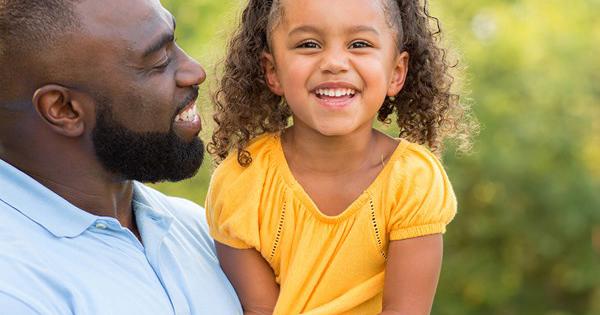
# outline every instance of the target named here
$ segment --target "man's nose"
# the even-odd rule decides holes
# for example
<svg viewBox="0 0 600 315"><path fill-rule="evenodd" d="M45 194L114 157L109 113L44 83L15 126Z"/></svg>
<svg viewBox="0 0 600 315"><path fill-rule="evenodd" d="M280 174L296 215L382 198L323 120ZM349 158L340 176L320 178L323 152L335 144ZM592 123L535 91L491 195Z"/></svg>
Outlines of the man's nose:
<svg viewBox="0 0 600 315"><path fill-rule="evenodd" d="M199 63L184 52L182 52L184 56L181 60L180 65L176 72L175 77L176 82L178 87L187 87L201 84L206 78L206 74L203 68Z"/></svg>

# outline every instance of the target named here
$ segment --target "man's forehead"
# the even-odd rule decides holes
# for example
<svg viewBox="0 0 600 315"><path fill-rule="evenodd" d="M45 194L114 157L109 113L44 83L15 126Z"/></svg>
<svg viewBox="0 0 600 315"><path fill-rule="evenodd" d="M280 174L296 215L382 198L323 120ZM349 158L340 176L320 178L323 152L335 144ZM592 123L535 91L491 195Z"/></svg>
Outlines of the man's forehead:
<svg viewBox="0 0 600 315"><path fill-rule="evenodd" d="M95 37L107 39L113 39L116 41L125 41L130 48L134 49L142 47L150 37L156 36L157 33L168 31L173 29L173 17L161 4L158 0L111 0L95 1L91 0L82 2L77 9L80 18L86 33Z"/></svg>

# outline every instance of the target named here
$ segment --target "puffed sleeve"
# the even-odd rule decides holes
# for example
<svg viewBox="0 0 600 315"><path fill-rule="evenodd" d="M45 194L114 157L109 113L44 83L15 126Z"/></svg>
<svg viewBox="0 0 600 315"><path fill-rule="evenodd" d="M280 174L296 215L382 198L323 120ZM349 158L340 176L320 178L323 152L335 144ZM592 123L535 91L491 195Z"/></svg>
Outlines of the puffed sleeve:
<svg viewBox="0 0 600 315"><path fill-rule="evenodd" d="M261 174L254 174L254 167L244 168L237 164L237 159L227 159L217 168L213 174L207 195L205 205L210 233L215 240L228 246L240 249L255 248L260 251L259 230L259 217L260 187L262 187Z"/></svg>
<svg viewBox="0 0 600 315"><path fill-rule="evenodd" d="M428 150L424 147L416 144L411 144L408 148L403 160L399 167L398 178L395 182L396 190L396 199L389 214L388 227L390 240L398 240L440 233L445 233L447 224L454 218L457 210L456 198L448 178L439 160Z"/></svg>

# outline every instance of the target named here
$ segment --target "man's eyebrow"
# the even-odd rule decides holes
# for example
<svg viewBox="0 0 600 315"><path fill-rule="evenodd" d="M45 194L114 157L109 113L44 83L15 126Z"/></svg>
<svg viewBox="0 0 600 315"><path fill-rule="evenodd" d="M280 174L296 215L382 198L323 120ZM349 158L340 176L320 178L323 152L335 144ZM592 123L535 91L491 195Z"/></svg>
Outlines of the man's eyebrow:
<svg viewBox="0 0 600 315"><path fill-rule="evenodd" d="M154 53L158 51L168 44L174 41L175 39L174 32L176 27L176 23L175 18L172 16L173 29L168 33L165 33L159 37L159 39L154 42L146 48L144 50L141 57L145 58Z"/></svg>

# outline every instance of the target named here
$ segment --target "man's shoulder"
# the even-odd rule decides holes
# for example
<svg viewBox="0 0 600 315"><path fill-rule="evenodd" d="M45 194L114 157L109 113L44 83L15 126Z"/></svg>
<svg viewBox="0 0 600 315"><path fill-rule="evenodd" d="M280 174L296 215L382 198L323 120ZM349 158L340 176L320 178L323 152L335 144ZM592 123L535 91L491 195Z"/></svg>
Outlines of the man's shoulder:
<svg viewBox="0 0 600 315"><path fill-rule="evenodd" d="M152 206L161 208L159 209L165 211L177 218L194 221L205 221L205 212L203 207L191 201L184 198L167 195L153 188L141 183L136 182L136 192L141 193L146 200L152 203Z"/></svg>
<svg viewBox="0 0 600 315"><path fill-rule="evenodd" d="M173 218L174 227L184 233L178 233L178 235L186 235L193 239L194 242L202 242L202 245L209 248L211 252L214 252L214 243L208 231L208 226L206 220L206 213L203 207L187 199L167 195L149 186L136 182L136 192L143 194L143 198L152 204L151 206L158 211L163 211Z"/></svg>
<svg viewBox="0 0 600 315"><path fill-rule="evenodd" d="M205 211L202 207L193 202L183 198L169 196L151 187L137 183L136 192L144 194L145 199L156 206L155 210L168 212L172 220L169 231L169 236L164 238L162 250L170 252L177 262L176 266L183 267L182 272L174 276L181 287L194 288L193 292L203 292L195 300L195 305L203 309L192 313L224 314L241 314L242 312L235 292L219 265L213 240L209 235Z"/></svg>

